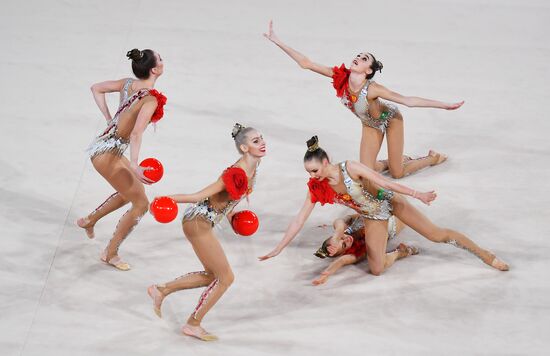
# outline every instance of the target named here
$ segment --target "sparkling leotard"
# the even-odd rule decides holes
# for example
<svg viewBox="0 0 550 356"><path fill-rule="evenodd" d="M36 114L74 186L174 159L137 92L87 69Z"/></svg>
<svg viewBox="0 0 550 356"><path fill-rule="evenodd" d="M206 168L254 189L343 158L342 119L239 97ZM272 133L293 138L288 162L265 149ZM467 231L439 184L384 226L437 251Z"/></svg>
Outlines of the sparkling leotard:
<svg viewBox="0 0 550 356"><path fill-rule="evenodd" d="M373 118L369 112L369 105L367 97L368 93L368 87L372 82L369 79L361 89L358 95L356 96L350 93L349 88L345 90L346 95L341 96L341 102L355 114L359 118L363 125L371 127L379 130L385 132L391 119L393 119L398 110L397 106L379 99L380 103L384 109L379 118Z"/></svg>
<svg viewBox="0 0 550 356"><path fill-rule="evenodd" d="M349 77L350 71L343 64L339 67L333 67L333 85L337 92L337 96L339 97L343 105L352 111L360 120L364 126L368 126L376 129L385 132L391 119L395 118L396 114L399 113L397 106L379 99L378 100L383 110L379 118L372 117L369 112L369 105L367 97L370 84L375 82L368 79L357 95L350 92L349 87Z"/></svg>
<svg viewBox="0 0 550 356"><path fill-rule="evenodd" d="M364 217L360 216L353 217L349 227L344 232L349 235L353 235L355 240L355 234L358 233L360 238L364 239L364 234L360 234L360 230L364 230L365 225L364 224ZM397 235L397 226L395 216L392 215L388 220L388 238L391 239L395 238Z"/></svg>
<svg viewBox="0 0 550 356"><path fill-rule="evenodd" d="M192 204L185 209L182 221L191 220L198 216L200 216L211 223L213 227L222 221L225 216L232 211L237 204L246 196L252 192L255 184L256 173L258 168L256 168L253 176L248 184L248 188L247 193L242 195L239 199L230 199L226 206L221 209L215 209L212 205L209 197L202 200L202 201Z"/></svg>
<svg viewBox="0 0 550 356"><path fill-rule="evenodd" d="M353 255L358 258L364 257L367 252L367 249L365 241L364 228L364 218L360 216L355 216L357 217L353 217L350 225L345 231L346 234L351 235L353 239L353 243L349 248L344 251L343 255L349 254ZM388 239L392 239L396 237L397 233L397 227L395 217L391 216L388 221Z"/></svg>
<svg viewBox="0 0 550 356"><path fill-rule="evenodd" d="M380 200L376 198L364 188L361 181L353 180L348 173L346 166L346 161L339 163L339 165L343 178L343 182L346 188L347 194L337 194L335 201L340 204L347 206L359 213L362 217L373 220L388 220L392 215L392 211L393 209L390 201L393 196L393 191L384 191Z"/></svg>
<svg viewBox="0 0 550 356"><path fill-rule="evenodd" d="M141 99L149 94L149 89L141 89L132 95L128 95L129 88L133 80L129 77L124 86L121 95L119 107L114 117L109 121L106 129L97 137L93 141L88 148L87 151L91 159L97 155L107 152L120 156L125 152L129 144L129 140L119 136L118 133L118 126L120 115Z"/></svg>

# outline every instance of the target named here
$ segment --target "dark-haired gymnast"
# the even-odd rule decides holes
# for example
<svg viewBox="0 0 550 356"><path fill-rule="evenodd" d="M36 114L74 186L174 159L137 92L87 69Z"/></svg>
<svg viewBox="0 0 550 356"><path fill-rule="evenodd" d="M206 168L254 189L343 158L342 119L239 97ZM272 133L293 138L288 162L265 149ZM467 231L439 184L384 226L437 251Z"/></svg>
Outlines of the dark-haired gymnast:
<svg viewBox="0 0 550 356"><path fill-rule="evenodd" d="M430 150L427 156L414 159L403 155L404 143L404 132L403 117L396 106L381 99L412 107L428 107L452 110L460 108L464 102L448 103L417 97L407 96L394 92L372 80L376 72L382 70L382 63L376 60L372 54L367 52L360 53L351 61L349 70L345 65L330 67L315 63L302 54L283 43L274 33L272 22L269 23L269 32L263 35L279 47L303 68L333 79L333 85L341 102L357 116L362 123L362 136L360 146L360 162L377 171L388 169L393 178L401 178L426 167L440 164L446 160L447 156L437 152ZM388 161L376 161L385 133L387 136Z"/></svg>
<svg viewBox="0 0 550 356"><path fill-rule="evenodd" d="M321 247L314 253L316 257L334 259L329 265L312 283L318 285L325 283L331 275L335 274L339 269L347 265L358 263L366 258L367 251L365 243L365 231L364 220L362 216L358 214L353 214L341 218L335 219L333 223L334 233L322 243ZM387 253L387 264L386 268L395 261L413 255L418 254L419 250L414 246L401 243L396 249ZM395 238L399 232L403 230L405 224L396 217L392 215L388 220L388 240Z"/></svg>
<svg viewBox="0 0 550 356"><path fill-rule="evenodd" d="M336 164L331 163L327 154L318 144L317 135L308 141L308 148L304 157L304 166L311 178L308 184L309 189L305 202L297 215L291 222L283 238L274 250L258 259L264 260L278 255L294 238L301 229L317 203L326 204L342 204L354 210L364 218L365 232L365 242L367 250L367 260L372 274L379 275L394 262L386 253L388 230L388 219L393 215L424 237L434 242L445 243L465 249L478 257L485 263L492 267L502 271L508 270L508 265L499 259L492 253L480 247L467 237L459 232L437 226L406 200L401 194L411 196L428 204L436 198L434 191L426 192L419 192L405 186L387 180L377 173L363 164L353 161L346 161Z"/></svg>
<svg viewBox="0 0 550 356"><path fill-rule="evenodd" d="M127 52L127 57L132 60L132 69L138 79L127 78L123 79L96 83L91 88L95 101L107 122L107 127L87 149L94 167L116 191L91 213L77 220L77 225L84 229L89 238L94 238L94 227L99 219L130 202L132 207L122 216L117 225L112 238L100 257L102 261L120 270L129 270L131 266L118 256L118 248L147 211L149 203L144 190L144 184L151 184L150 180L143 175L143 169L138 164L139 155L143 133L150 122L156 122L162 118L166 97L153 88L158 78L163 74L164 64L159 54L149 49L143 50L134 49ZM120 107L112 118L105 99L105 93L120 92ZM122 155L130 145L130 161Z"/></svg>

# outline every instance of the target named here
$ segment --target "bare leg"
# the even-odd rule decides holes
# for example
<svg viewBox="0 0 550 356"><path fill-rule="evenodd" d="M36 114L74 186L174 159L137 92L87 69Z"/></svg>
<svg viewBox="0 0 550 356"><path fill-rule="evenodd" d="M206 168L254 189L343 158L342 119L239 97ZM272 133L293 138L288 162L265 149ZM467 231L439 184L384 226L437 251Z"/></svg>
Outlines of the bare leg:
<svg viewBox="0 0 550 356"><path fill-rule="evenodd" d="M208 312L217 302L234 281L234 276L221 245L213 233L210 223L198 217L190 221L185 221L183 225L184 232L193 247L194 251L208 273L211 277L210 282L200 297L198 305L188 319L187 324L182 327L182 332L187 335L195 337L205 341L218 339L215 336L208 333L200 325L204 317ZM206 279L199 282L206 282ZM172 287L177 287L175 283ZM182 283L178 285L182 288Z"/></svg>
<svg viewBox="0 0 550 356"><path fill-rule="evenodd" d="M121 218L118 223L112 238L109 243L104 252L101 259L105 262L114 266L119 269L124 270L130 269L128 264L121 261L118 255L118 250L121 244L137 224L141 218L148 210L149 203L145 194L143 185L135 176L122 159L107 153L94 158L92 163L96 169L111 185L114 189L131 202L131 207Z"/></svg>
<svg viewBox="0 0 550 356"><path fill-rule="evenodd" d="M409 256L418 254L419 250L413 246L409 246L403 243L401 243L395 250L390 252L386 254L384 266L384 270L386 270L393 265L394 262L398 260Z"/></svg>
<svg viewBox="0 0 550 356"><path fill-rule="evenodd" d="M391 266L397 257L396 254L387 256L386 251L387 242L388 238L387 221L374 220L364 219L365 228L365 239L367 250L367 259L370 271L371 274L379 276L384 270L386 265Z"/></svg>
<svg viewBox="0 0 550 356"><path fill-rule="evenodd" d="M166 296L174 292L182 290L208 286L215 278L213 274L205 271L199 271L197 272L191 272L179 277L172 281L157 286L164 296Z"/></svg>
<svg viewBox="0 0 550 356"><path fill-rule="evenodd" d="M370 269L370 273L377 276L393 265L396 260L418 253L418 249L406 245L402 243L396 250L386 253L386 249L388 237L387 227L388 221L372 220L365 219L365 240L367 247L367 259Z"/></svg>
<svg viewBox="0 0 550 356"><path fill-rule="evenodd" d="M390 175L394 178L398 179L408 175L426 167L439 164L446 160L447 157L434 151L430 151L427 156L415 159L405 160L403 158L404 140L404 123L400 114L391 120L387 130L388 159Z"/></svg>
<svg viewBox="0 0 550 356"><path fill-rule="evenodd" d="M362 136L360 146L360 162L372 169L380 169L384 168L383 164L376 164L376 159L380 149L383 140L384 134L378 130L367 126L362 126Z"/></svg>
<svg viewBox="0 0 550 356"><path fill-rule="evenodd" d="M396 234L399 234L406 226L399 218L395 217L394 217L396 224Z"/></svg>
<svg viewBox="0 0 550 356"><path fill-rule="evenodd" d="M116 210L128 203L128 202L120 193L116 192L110 196L99 206L92 212L85 217L83 217L77 220L77 225L85 230L87 236L91 239L95 237L94 232L94 227L97 222L103 217Z"/></svg>
<svg viewBox="0 0 550 356"><path fill-rule="evenodd" d="M394 214L407 225L426 238L434 242L447 243L465 249L478 257L485 263L493 267L502 271L506 271L510 268L507 264L500 260L491 252L480 247L466 236L456 231L439 227L434 224L425 216L413 206L407 202L405 198L396 194L392 200L393 209Z"/></svg>
<svg viewBox="0 0 550 356"><path fill-rule="evenodd" d="M125 205L130 201L117 191L116 191L91 213L85 217L77 219L77 224L79 227L84 228L86 233L89 238L94 238L94 225L103 217ZM99 161L104 162L100 165L106 165L113 164L114 161L118 164L122 163L130 170L130 163L126 157L122 156L115 159L111 155L110 159L103 159L99 158Z"/></svg>
<svg viewBox="0 0 550 356"><path fill-rule="evenodd" d="M377 160L375 164L375 171L379 172L380 173L388 170L389 168L389 164L387 159L383 160ZM403 155L403 163L404 165L408 162L412 160L413 160L413 158L407 155Z"/></svg>
<svg viewBox="0 0 550 356"><path fill-rule="evenodd" d="M200 271L196 272L190 272L171 281L163 284L153 285L148 288L148 294L153 300L155 313L161 318L161 308L163 300L166 297L170 294L177 291L202 287L207 286L212 283L215 278L213 274L205 271Z"/></svg>

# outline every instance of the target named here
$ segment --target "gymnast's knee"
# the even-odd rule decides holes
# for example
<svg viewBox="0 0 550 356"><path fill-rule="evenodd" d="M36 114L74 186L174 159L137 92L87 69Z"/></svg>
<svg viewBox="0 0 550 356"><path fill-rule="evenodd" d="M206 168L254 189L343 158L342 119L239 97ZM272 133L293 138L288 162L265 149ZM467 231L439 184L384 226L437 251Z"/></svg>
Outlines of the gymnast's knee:
<svg viewBox="0 0 550 356"><path fill-rule="evenodd" d="M142 198L132 204L134 209L140 214L138 215L143 215L148 212L149 208L149 202L147 198Z"/></svg>
<svg viewBox="0 0 550 356"><path fill-rule="evenodd" d="M370 273L375 276L379 276L383 273L384 269L384 266L382 265L374 265L370 267Z"/></svg>
<svg viewBox="0 0 550 356"><path fill-rule="evenodd" d="M216 277L219 281L219 283L227 288L228 287L234 282L235 278L235 277L232 271L230 270L228 270Z"/></svg>
<svg viewBox="0 0 550 356"><path fill-rule="evenodd" d="M404 170L402 167L399 169L395 169L391 167L389 168L389 172L392 178L397 179L403 178L404 176Z"/></svg>
<svg viewBox="0 0 550 356"><path fill-rule="evenodd" d="M212 283L216 278L214 274L211 272L205 271L203 274L203 276L207 278L208 284Z"/></svg>

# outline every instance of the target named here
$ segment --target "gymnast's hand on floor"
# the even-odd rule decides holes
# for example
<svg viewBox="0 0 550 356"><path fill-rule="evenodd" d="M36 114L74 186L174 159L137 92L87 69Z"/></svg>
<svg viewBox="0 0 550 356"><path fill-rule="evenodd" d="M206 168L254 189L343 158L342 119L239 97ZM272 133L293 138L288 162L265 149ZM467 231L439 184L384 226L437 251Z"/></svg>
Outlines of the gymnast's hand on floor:
<svg viewBox="0 0 550 356"><path fill-rule="evenodd" d="M274 249L274 250L267 254L263 256L259 257L258 256L259 261L263 261L273 257L277 256L281 251L277 249Z"/></svg>
<svg viewBox="0 0 550 356"><path fill-rule="evenodd" d="M330 274L329 272L325 271L326 272L322 272L320 276L316 279L312 281L312 284L317 286L318 285L324 284L327 281Z"/></svg>

